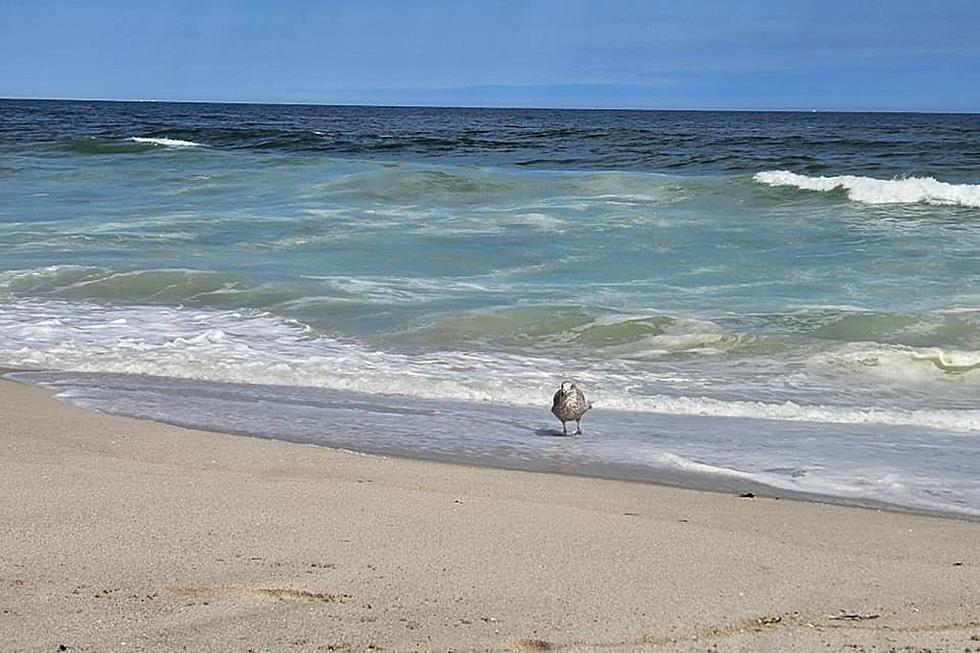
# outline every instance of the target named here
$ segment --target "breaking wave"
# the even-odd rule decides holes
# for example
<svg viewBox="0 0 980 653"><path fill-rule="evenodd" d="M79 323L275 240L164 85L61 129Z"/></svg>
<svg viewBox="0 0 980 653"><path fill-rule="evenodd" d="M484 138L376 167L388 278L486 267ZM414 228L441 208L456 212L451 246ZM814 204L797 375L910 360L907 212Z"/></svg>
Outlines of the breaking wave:
<svg viewBox="0 0 980 653"><path fill-rule="evenodd" d="M192 141L160 137L132 137L128 140L138 143L143 143L166 147L201 147L203 144Z"/></svg>
<svg viewBox="0 0 980 653"><path fill-rule="evenodd" d="M522 406L546 406L550 389L568 373L566 361L548 354L532 355L461 349L399 351L368 346L361 342L320 333L301 322L254 310L223 310L154 306L117 306L48 299L12 299L0 314L0 363L23 368L146 375L225 382L306 387ZM576 378L592 390L597 408L654 413L818 423L867 424L932 428L974 434L980 431L980 410L955 408L946 409L864 405L820 405L772 398L762 401L703 395L694 378L677 379L678 369L641 369L617 359L595 359L577 364ZM679 379L681 396L662 393ZM931 360L913 362L932 369ZM907 359L915 352L892 353Z"/></svg>
<svg viewBox="0 0 980 653"><path fill-rule="evenodd" d="M61 149L78 154L135 154L164 149L184 149L204 146L199 142L161 137L133 137L122 139L90 137L82 137L73 139L62 144Z"/></svg>
<svg viewBox="0 0 980 653"><path fill-rule="evenodd" d="M915 177L887 180L853 175L833 176L810 176L797 174L786 170L756 172L753 178L756 182L772 186L792 186L803 190L828 192L840 189L846 191L848 198L853 201L868 204L911 204L924 203L928 204L980 208L980 184L955 184L939 181L931 177Z"/></svg>
<svg viewBox="0 0 980 653"><path fill-rule="evenodd" d="M437 313L396 327L399 338L410 345L436 349L485 344L510 350L567 351L570 346L581 355L601 354L621 359L652 360L676 355L719 356L780 356L817 347L874 344L884 351L909 349L923 352L919 360L935 363L924 367L951 373L973 370L958 352L975 351L980 333L980 310L900 312L876 312L843 307L816 307L786 312L702 315L671 314L654 312L632 313L597 307L550 301L519 306ZM308 275L293 280L261 281L226 273L180 268L125 269L89 266L57 265L0 272L0 289L21 298L33 297L95 303L174 305L214 309L265 310L318 325L336 323L335 318L352 310L400 310L407 306L438 305L477 295L507 298L517 292L529 297L530 289L493 276L460 278L387 276L383 277ZM958 360L933 359L935 347L941 347Z"/></svg>

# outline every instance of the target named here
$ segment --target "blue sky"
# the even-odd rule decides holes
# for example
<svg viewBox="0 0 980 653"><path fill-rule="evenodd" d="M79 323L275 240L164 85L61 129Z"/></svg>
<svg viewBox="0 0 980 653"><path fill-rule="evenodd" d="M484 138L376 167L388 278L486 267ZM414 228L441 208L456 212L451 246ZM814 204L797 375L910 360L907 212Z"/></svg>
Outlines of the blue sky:
<svg viewBox="0 0 980 653"><path fill-rule="evenodd" d="M687 0L608 1L579 0L475 1L395 0L163 1L1 0L0 5L0 97L29 97L490 106L770 109L934 110L980 111L980 3L975 0Z"/></svg>

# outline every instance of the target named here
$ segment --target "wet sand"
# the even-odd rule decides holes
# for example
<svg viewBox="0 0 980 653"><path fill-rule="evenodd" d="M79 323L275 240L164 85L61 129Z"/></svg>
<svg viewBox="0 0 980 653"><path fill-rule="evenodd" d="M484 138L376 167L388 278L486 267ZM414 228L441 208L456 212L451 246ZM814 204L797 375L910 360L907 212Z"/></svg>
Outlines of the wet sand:
<svg viewBox="0 0 980 653"><path fill-rule="evenodd" d="M390 650L910 651L980 651L980 524L933 517L628 483L359 455L302 445L197 431L88 412L55 401L42 389L0 380L0 651L289 651Z"/></svg>

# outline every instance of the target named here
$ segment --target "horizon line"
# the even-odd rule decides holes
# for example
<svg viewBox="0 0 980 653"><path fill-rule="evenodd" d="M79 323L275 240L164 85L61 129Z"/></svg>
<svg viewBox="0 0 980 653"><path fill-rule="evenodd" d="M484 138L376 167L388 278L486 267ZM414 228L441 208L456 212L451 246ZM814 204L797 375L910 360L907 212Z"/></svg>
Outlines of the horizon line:
<svg viewBox="0 0 980 653"><path fill-rule="evenodd" d="M851 113L980 115L980 110L916 109L881 109L799 108L676 108L628 107L557 107L526 105L522 106L451 105L437 104L389 104L274 101L212 100L187 100L96 98L32 97L15 97L0 96L0 101L84 102L93 102L143 104L210 104L278 106L341 107L356 108L453 109L557 111L626 111L649 112L695 112L736 113Z"/></svg>

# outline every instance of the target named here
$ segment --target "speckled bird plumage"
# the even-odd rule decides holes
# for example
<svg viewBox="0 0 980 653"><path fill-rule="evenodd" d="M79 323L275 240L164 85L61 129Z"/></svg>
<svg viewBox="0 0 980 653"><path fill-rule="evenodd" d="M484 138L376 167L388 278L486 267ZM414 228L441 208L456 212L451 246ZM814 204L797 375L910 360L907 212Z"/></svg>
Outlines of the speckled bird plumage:
<svg viewBox="0 0 980 653"><path fill-rule="evenodd" d="M591 407L584 394L574 383L563 382L553 397L552 412L562 423L563 431L567 436L566 422L575 421L577 425L576 434L581 434L582 430L579 422L584 415Z"/></svg>

